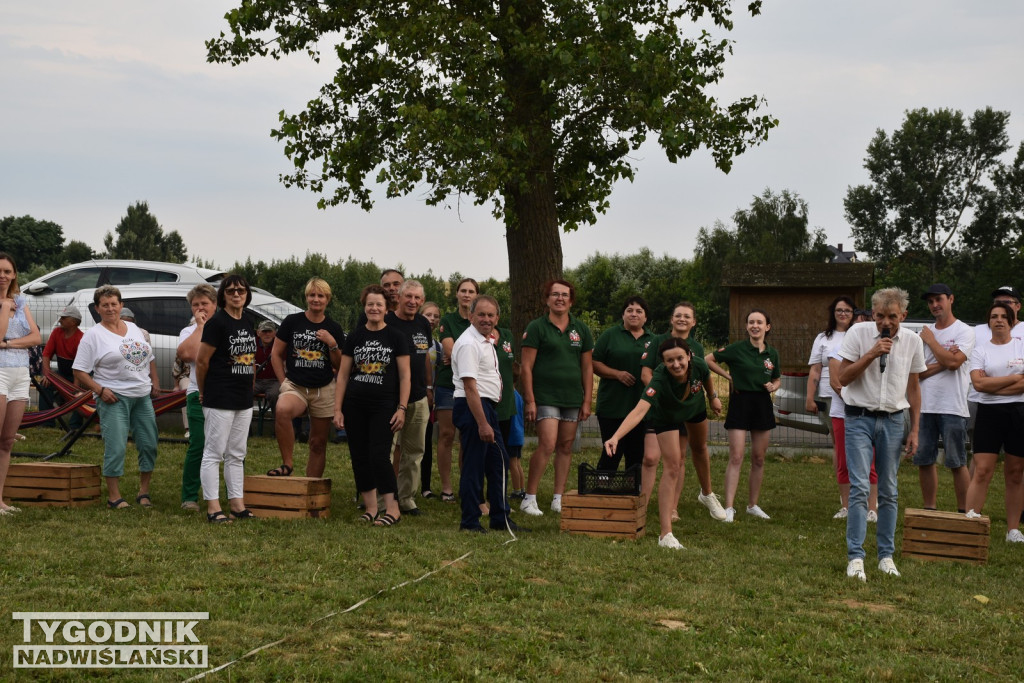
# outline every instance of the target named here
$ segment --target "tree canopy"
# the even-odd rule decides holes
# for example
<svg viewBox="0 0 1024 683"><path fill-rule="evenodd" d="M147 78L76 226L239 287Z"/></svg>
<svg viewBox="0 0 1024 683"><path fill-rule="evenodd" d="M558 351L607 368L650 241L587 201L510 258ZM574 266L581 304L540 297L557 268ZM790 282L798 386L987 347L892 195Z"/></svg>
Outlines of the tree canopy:
<svg viewBox="0 0 1024 683"><path fill-rule="evenodd" d="M722 104L707 91L721 80L732 43L709 32L732 29L730 0L692 0L672 4L656 0L504 0L500 2L340 0L246 0L225 15L229 32L207 42L209 60L236 65L256 57L304 54L319 62L321 40L330 39L338 66L335 76L300 113L281 112L279 128L271 131L295 166L281 181L318 193L321 208L347 201L370 210L374 185L382 187L386 198L421 192L431 206L465 199L492 206L493 214L504 222L516 325L522 325L539 309L536 293L544 281L562 275L561 229L572 230L595 221L606 210L614 182L635 177L630 153L653 135L673 163L705 147L723 171L728 171L735 156L764 139L777 121L759 112L764 102L755 94ZM747 5L752 14L760 13L760 0Z"/></svg>
<svg viewBox="0 0 1024 683"><path fill-rule="evenodd" d="M916 252L924 256L929 264L928 275L934 282L942 269L944 259L962 248L964 236L969 230L975 240L988 241L1001 238L991 231L999 222L1002 208L996 181L1005 168L1000 159L1010 148L1007 127L1010 112L999 112L989 107L977 111L967 120L961 112L948 109L929 110L924 108L908 111L901 127L890 135L879 129L868 146L864 165L869 173L870 183L849 188L844 203L847 219L851 224L856 246L870 259L884 266L904 254Z"/></svg>
<svg viewBox="0 0 1024 683"><path fill-rule="evenodd" d="M20 217L10 216L0 219L0 250L10 254L15 260L20 273L27 273L41 266L49 268L61 265L61 258L64 248L63 227L51 221L41 220L26 215Z"/></svg>
<svg viewBox="0 0 1024 683"><path fill-rule="evenodd" d="M103 240L108 258L134 259L183 263L187 260L187 250L180 234L175 229L165 234L154 215L150 211L147 202L138 202L128 207L126 215L120 220L113 233L108 232Z"/></svg>

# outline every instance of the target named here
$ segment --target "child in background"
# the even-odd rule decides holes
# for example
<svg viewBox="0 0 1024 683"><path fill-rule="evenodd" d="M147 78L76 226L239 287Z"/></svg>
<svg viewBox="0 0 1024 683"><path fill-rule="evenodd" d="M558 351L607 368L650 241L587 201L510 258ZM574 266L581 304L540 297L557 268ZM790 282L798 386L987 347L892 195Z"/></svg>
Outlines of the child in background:
<svg viewBox="0 0 1024 683"><path fill-rule="evenodd" d="M514 396L516 411L511 418L509 434L506 443L510 464L510 491L509 498L521 500L525 497L525 480L521 460L522 450L525 440L524 418L523 414L524 404L522 397L517 390L514 390Z"/></svg>

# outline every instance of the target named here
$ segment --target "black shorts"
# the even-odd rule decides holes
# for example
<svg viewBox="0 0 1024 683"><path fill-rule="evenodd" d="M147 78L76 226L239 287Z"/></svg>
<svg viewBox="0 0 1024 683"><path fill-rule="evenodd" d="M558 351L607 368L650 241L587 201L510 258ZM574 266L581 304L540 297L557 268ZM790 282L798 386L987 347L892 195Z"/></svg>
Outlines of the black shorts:
<svg viewBox="0 0 1024 683"><path fill-rule="evenodd" d="M980 403L978 407L973 439L973 452L978 453L992 453L997 454L1002 450L1009 455L1024 457L1024 430L1020 429L1024 421L1024 403L1010 403L990 404Z"/></svg>
<svg viewBox="0 0 1024 683"><path fill-rule="evenodd" d="M764 390L755 392L734 392L730 394L730 402L725 422L725 429L737 429L747 431L767 431L776 427L770 394Z"/></svg>

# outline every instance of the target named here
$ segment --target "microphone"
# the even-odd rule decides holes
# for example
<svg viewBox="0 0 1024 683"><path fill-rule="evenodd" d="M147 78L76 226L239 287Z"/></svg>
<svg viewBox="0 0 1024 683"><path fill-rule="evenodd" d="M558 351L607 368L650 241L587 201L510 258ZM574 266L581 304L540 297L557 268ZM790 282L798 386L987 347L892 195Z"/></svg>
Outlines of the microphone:
<svg viewBox="0 0 1024 683"><path fill-rule="evenodd" d="M886 369L887 363L888 353L883 353L880 357L880 373L884 373ZM881 330L881 337L886 339L891 338L891 332L890 328L886 327Z"/></svg>

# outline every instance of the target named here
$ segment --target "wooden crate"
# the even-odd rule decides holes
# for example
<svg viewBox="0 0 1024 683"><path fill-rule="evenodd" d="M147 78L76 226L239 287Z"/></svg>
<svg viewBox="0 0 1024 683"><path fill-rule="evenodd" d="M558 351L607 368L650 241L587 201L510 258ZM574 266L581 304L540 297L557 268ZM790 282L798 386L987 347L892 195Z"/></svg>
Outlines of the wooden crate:
<svg viewBox="0 0 1024 683"><path fill-rule="evenodd" d="M244 505L257 517L293 519L298 518L325 518L329 516L331 501L331 480L324 478L289 476L290 477L276 477L264 475L245 476L244 487Z"/></svg>
<svg viewBox="0 0 1024 683"><path fill-rule="evenodd" d="M907 508L904 517L902 556L932 561L953 561L978 564L987 563L990 534L990 519L986 516L971 519L960 513Z"/></svg>
<svg viewBox="0 0 1024 683"><path fill-rule="evenodd" d="M101 469L99 465L60 463L11 463L3 490L3 498L16 506L61 507L77 507L95 504L101 497Z"/></svg>
<svg viewBox="0 0 1024 683"><path fill-rule="evenodd" d="M622 538L636 540L644 535L646 524L646 507L641 496L595 495L581 495L575 490L562 495L561 530L569 533L600 537Z"/></svg>

